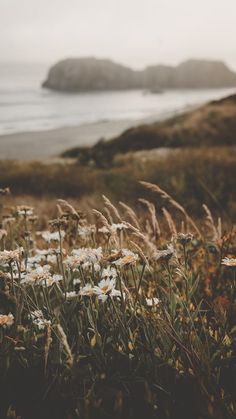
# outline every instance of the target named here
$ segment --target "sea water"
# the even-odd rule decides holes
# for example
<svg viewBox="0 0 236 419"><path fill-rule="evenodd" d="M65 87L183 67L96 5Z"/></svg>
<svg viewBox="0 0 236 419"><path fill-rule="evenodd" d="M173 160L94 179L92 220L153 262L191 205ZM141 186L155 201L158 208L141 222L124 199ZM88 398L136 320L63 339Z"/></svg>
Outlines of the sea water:
<svg viewBox="0 0 236 419"><path fill-rule="evenodd" d="M167 90L157 94L148 94L141 90L112 91L77 93L61 93L42 88L41 83L46 77L48 66L40 64L19 64L14 63L8 64L0 63L0 135L74 126L101 121L118 120L132 120L138 120L143 118L162 119L186 109L197 106L210 100L221 98L235 92L235 89L199 89Z"/></svg>

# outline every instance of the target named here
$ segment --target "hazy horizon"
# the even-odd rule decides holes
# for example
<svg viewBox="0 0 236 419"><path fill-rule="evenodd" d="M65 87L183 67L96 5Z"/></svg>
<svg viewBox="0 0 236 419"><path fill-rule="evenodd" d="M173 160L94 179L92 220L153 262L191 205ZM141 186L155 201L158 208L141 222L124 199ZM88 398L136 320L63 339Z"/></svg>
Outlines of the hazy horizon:
<svg viewBox="0 0 236 419"><path fill-rule="evenodd" d="M174 4L169 0L122 0L118 2L114 0L87 0L85 4L82 0L43 0L39 2L35 0L2 0L0 7L0 44L1 54L0 63L37 63L49 66L59 60L69 57L83 57L92 56L100 58L107 58L135 69L140 69L148 65L161 63L169 65L175 65L189 58L216 60L224 61L232 70L236 70L236 49L233 42L236 37L235 17L236 13L236 0L200 0L196 2L185 0L176 0Z"/></svg>
<svg viewBox="0 0 236 419"><path fill-rule="evenodd" d="M179 62L173 63L161 61L151 62L144 63L142 67L138 67L138 68L110 57L106 56L91 55L89 56L75 56L62 56L55 60L50 62L42 61L22 61L18 60L16 61L12 60L0 61L0 66L16 66L16 72L17 70L17 66L23 66L21 67L28 66L26 67L35 66L40 66L43 70L47 69L49 70L51 66L62 60L70 58L74 59L75 58L87 58L106 59L110 60L115 63L128 67L134 70L140 70L144 69L149 66L156 65L178 66L178 65L185 61L192 60L199 60L220 61L224 62L230 70L236 72L236 65L234 66L231 65L226 61L220 58L216 58L202 57L187 57Z"/></svg>

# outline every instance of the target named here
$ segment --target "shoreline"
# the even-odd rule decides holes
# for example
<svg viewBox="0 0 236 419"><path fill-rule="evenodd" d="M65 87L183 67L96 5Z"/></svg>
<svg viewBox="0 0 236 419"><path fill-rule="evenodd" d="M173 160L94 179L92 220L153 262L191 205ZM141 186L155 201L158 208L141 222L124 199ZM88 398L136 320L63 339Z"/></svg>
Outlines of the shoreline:
<svg viewBox="0 0 236 419"><path fill-rule="evenodd" d="M76 147L87 147L92 146L101 139L108 140L118 136L128 129L147 124L156 123L167 120L178 115L187 113L196 109L209 102L209 99L205 101L178 107L169 111L165 111L134 119L130 118L107 120L102 120L84 123L73 126L64 126L52 129L21 132L14 133L0 134L0 160L39 161L44 161L48 162L53 159L59 159L61 153L69 149ZM219 99L227 96L220 95Z"/></svg>
<svg viewBox="0 0 236 419"><path fill-rule="evenodd" d="M57 157L65 150L78 146L89 146L94 144L102 138L108 139L114 136L121 134L121 132L135 125L143 122L143 120L118 120L116 121L104 121L79 125L78 126L64 127L47 130L17 133L0 135L0 160L44 160Z"/></svg>
<svg viewBox="0 0 236 419"><path fill-rule="evenodd" d="M126 130L136 126L165 120L178 114L192 110L198 106L193 107L189 107L167 113L156 115L151 115L148 117L137 119L108 120L82 124L76 126L56 128L55 129L34 131L30 132L24 132L0 135L0 160L20 160L24 161L35 160L46 160L60 157L61 153L68 149L79 146L91 146L103 138L107 140L119 135Z"/></svg>

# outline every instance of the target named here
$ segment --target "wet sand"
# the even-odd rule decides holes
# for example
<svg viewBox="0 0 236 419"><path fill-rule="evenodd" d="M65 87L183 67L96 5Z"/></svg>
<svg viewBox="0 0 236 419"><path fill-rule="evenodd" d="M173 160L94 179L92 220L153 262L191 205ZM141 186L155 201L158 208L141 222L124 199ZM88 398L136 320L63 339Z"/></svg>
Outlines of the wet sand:
<svg viewBox="0 0 236 419"><path fill-rule="evenodd" d="M72 127L64 127L45 131L29 132L4 135L0 135L0 159L4 159L39 160L55 157L67 149L77 146L87 146L92 145L102 138L108 139L120 134L125 130L140 123L149 122L149 120L119 120L115 121L104 121Z"/></svg>
<svg viewBox="0 0 236 419"><path fill-rule="evenodd" d="M132 120L131 119L102 121L71 127L65 127L42 131L28 132L0 135L0 160L44 160L56 158L65 150L78 146L90 146L94 144L102 138L107 140L120 134L127 129L136 126L147 123L163 120L175 115L191 110L198 106L189 107L175 112L170 112L160 115L154 115L147 118Z"/></svg>

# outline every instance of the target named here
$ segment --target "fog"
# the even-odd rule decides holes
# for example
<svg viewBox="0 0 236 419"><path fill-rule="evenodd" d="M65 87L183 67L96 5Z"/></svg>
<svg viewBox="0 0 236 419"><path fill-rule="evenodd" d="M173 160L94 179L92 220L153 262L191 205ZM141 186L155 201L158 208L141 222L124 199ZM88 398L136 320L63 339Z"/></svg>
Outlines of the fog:
<svg viewBox="0 0 236 419"><path fill-rule="evenodd" d="M200 58L219 59L223 60L236 70L236 50L235 46L236 34L236 0L90 0L0 0L0 62L41 62L50 64L62 58L70 56L93 56L109 58L135 68L142 68L148 64L160 62L170 64L175 64L188 58Z"/></svg>

